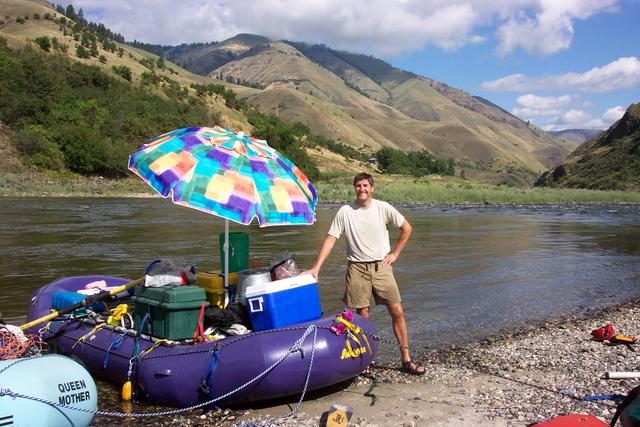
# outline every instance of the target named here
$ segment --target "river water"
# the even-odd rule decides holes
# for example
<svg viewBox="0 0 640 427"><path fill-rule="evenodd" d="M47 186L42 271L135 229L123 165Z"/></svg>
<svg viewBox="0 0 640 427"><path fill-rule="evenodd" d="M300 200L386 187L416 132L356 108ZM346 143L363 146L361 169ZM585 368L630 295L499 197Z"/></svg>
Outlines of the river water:
<svg viewBox="0 0 640 427"><path fill-rule="evenodd" d="M452 343L461 344L552 317L618 303L640 296L640 206L446 207L399 207L414 228L410 242L395 265L413 345L430 348ZM33 290L62 276L98 274L140 278L149 262L162 257L183 265L196 264L202 271L219 269L218 235L225 229L223 220L156 198L143 199L49 198L0 198L0 271L1 277L0 310L8 323L21 324L25 319L28 301ZM231 231L247 231L250 235L250 253L254 264L268 265L270 261L288 252L294 255L299 268L310 267L338 206L318 208L318 221L314 226L247 227L231 224ZM345 249L341 239L322 269L319 284L322 307L327 314L340 311L344 280ZM392 338L392 331L384 307L375 307L372 314L383 337ZM398 235L397 230L391 230L392 244Z"/></svg>

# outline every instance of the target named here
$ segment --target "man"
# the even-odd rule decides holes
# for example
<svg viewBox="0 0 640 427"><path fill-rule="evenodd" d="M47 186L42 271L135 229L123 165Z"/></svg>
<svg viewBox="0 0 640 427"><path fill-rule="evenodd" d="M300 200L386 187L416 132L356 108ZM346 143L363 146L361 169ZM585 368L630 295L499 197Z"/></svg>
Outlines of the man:
<svg viewBox="0 0 640 427"><path fill-rule="evenodd" d="M370 299L372 294L376 304L385 304L391 317L393 330L399 345L402 361L402 370L415 375L425 374L425 369L410 358L408 343L408 333L398 287L393 274L392 265L398 258L410 236L412 229L408 221L389 203L373 199L374 185L371 174L361 172L354 177L355 202L341 207L337 213L329 230L321 246L314 265L308 272L318 279L320 268L331 252L336 241L344 233L346 237L347 255L348 260L344 301L347 306L355 308L358 314L368 318L370 313ZM390 250L389 236L386 225L391 222L400 229L400 235L394 249Z"/></svg>

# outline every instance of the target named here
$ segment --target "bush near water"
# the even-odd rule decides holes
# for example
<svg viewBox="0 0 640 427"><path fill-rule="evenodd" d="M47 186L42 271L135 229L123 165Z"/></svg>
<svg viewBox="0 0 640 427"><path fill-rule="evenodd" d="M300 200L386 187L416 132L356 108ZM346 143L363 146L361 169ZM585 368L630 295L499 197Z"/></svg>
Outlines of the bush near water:
<svg viewBox="0 0 640 427"><path fill-rule="evenodd" d="M27 48L9 49L5 40L0 37L0 127L0 151L7 161L0 165L4 175L0 181L3 193L18 180L30 194L41 193L39 186L54 181L73 181L72 194L78 191L78 178L87 177L89 183L102 176L115 179L108 186L131 193L131 183L118 181L129 173L124 166L127 156L152 136L181 127L219 124L222 113L209 101L216 97L253 127L250 134L265 139L299 166L312 181L335 182L353 174L337 164L322 173L308 154L309 150L320 147L340 155L357 168L372 167L364 163L374 159L379 173L418 177L414 182L402 179L402 187L389 196L404 202L457 203L461 200L482 203L558 201L574 200L575 192L542 196L543 191L518 190L483 185L477 182L445 178L445 182L419 178L432 174L465 177L466 165L450 159L437 158L427 151L407 152L386 147L372 153L311 133L308 127L300 123L287 124L275 117L261 112L223 84L181 86L172 76L178 74L164 59L161 51L158 58L139 58L126 50L123 37L98 24L88 22L70 6L65 10L56 7L62 18L50 13L34 14L32 19L55 23L64 37L39 36L27 41ZM19 151L21 163L36 171L47 172L43 177L16 178L17 167L6 169L7 162L14 166L18 163L12 155L16 150L6 150L8 140ZM84 64L68 57L93 57L105 64L116 56L127 56L135 61L104 68ZM631 196L578 193L577 200L610 201L630 201ZM63 42L73 39L78 42L75 51ZM131 70L141 64L146 71ZM592 171L604 172L598 168L591 167ZM506 187L515 184L505 180ZM64 188L55 193L67 193Z"/></svg>
<svg viewBox="0 0 640 427"><path fill-rule="evenodd" d="M69 171L87 176L96 175L119 179L128 173L124 166L128 155L151 137L177 128L220 123L220 114L205 103L204 96L216 94L222 96L227 107L242 112L253 128L252 135L264 139L294 162L312 180L322 179L319 169L303 148L322 147L354 161L363 162L372 157L377 158L381 172L407 174L418 176L434 173L453 175L453 160L438 159L426 151L407 153L386 147L375 153L364 153L348 145L311 133L308 127L300 123L287 124L272 115L262 113L221 84L191 85L191 91L174 81L153 73L154 66L164 67L164 63L147 64L150 71L142 73L139 85L132 83L132 70L126 66L112 66L113 77L97 67L68 59L65 55L67 47L48 37L37 37L34 47L11 50L4 39L0 38L0 85L3 95L0 105L0 121L13 130L11 141L18 150L24 163L38 170ZM97 56L99 52L89 52L97 39L102 41L102 48L116 49L104 35L83 30L76 57Z"/></svg>

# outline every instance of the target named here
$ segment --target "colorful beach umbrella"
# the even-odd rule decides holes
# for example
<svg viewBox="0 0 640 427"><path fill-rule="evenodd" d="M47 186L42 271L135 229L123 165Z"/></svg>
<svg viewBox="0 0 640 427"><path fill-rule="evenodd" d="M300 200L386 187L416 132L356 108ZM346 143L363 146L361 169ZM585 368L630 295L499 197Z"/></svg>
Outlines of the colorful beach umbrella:
<svg viewBox="0 0 640 427"><path fill-rule="evenodd" d="M139 176L165 198L170 196L174 203L206 212L225 219L225 272L228 271L228 220L247 225L255 218L260 227L279 225L311 224L315 222L316 191L306 176L287 158L268 145L266 141L250 137L241 132L235 133L217 126L211 127L183 128L155 137L129 157L128 168Z"/></svg>

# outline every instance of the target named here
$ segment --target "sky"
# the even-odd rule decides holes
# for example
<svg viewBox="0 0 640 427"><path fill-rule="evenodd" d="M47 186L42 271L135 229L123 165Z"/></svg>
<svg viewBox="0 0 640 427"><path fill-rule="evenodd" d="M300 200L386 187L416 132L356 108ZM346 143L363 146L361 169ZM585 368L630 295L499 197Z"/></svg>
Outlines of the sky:
<svg viewBox="0 0 640 427"><path fill-rule="evenodd" d="M259 34L273 39L325 44L331 48L373 55L397 67L447 84L484 98L546 130L578 129L605 129L621 117L629 105L640 101L640 0L199 0L73 0L62 5L72 4L76 12L81 8L87 20L104 24L130 41L169 45L185 43L221 41L240 33Z"/></svg>

